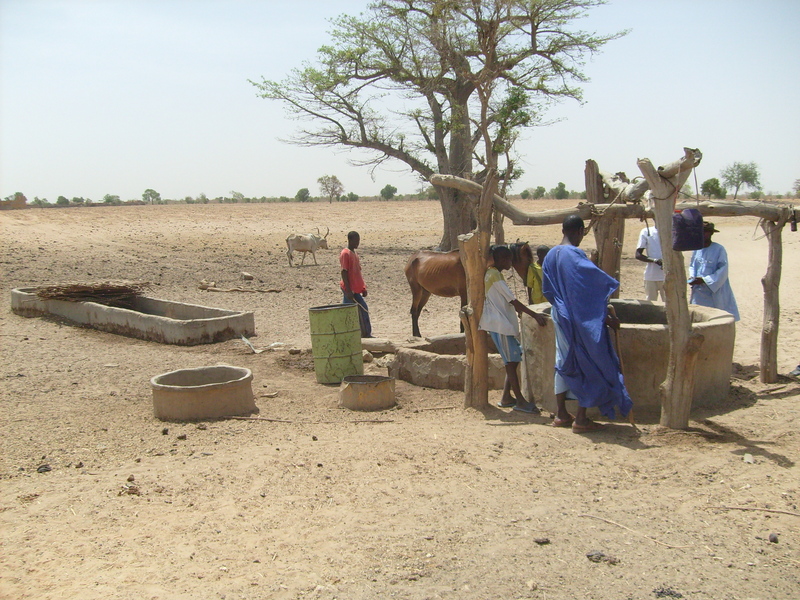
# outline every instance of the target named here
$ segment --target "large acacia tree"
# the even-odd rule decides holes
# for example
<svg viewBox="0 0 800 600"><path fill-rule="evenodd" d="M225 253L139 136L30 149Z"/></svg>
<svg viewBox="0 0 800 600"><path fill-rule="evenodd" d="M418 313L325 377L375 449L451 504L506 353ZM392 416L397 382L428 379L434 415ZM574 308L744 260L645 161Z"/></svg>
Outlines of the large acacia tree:
<svg viewBox="0 0 800 600"><path fill-rule="evenodd" d="M493 79L495 90L488 117L495 152L506 160L503 168L498 171L501 186L519 175L511 149L521 127L541 123L540 114L548 104L566 98L581 100L580 84L588 80L581 70L587 57L623 33L599 35L574 29L574 21L605 0L383 0L372 3L360 16L340 16L332 22L332 43L319 49L316 63L292 71L285 80L252 82L263 97L282 101L290 113L310 122L291 141L300 145L356 148L366 151L366 158L353 163L375 167L390 159L400 160L426 181L433 173L448 174L483 182L487 171L485 145L479 145L481 133L473 114L478 115L477 82ZM437 187L445 224L440 249L447 250L457 247L457 236L474 228L474 203L466 193L447 188ZM489 64L493 73L484 73Z"/></svg>

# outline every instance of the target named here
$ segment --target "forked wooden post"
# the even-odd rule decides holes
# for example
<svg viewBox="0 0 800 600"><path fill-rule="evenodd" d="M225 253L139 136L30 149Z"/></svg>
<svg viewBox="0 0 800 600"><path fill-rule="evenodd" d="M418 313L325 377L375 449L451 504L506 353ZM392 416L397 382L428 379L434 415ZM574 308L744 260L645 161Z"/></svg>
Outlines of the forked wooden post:
<svg viewBox="0 0 800 600"><path fill-rule="evenodd" d="M465 328L467 366L465 376L465 407L482 409L488 406L488 345L486 332L479 330L479 325L485 298L485 287L484 280L488 262L488 250L490 246L494 191L497 185L496 171L490 170L480 196L480 200L476 210L477 228L472 232L458 236L460 256L465 269L468 303L466 307L462 307L460 315Z"/></svg>
<svg viewBox="0 0 800 600"><path fill-rule="evenodd" d="M625 220L624 216L618 218L612 213L602 213L597 221L594 232L596 247L598 251L598 266L605 272L618 280L620 276L622 245L624 234ZM585 162L585 181L587 196L587 202L595 206L604 204L606 200L604 193L603 180L596 161L590 159ZM611 297L619 298L619 288ZM621 192L612 190L614 197Z"/></svg>
<svg viewBox="0 0 800 600"><path fill-rule="evenodd" d="M789 217L789 211L776 222L762 219L761 226L766 235L768 242L768 266L767 271L761 281L764 292L764 309L760 353L760 382L765 383L773 383L777 381L777 347L779 327L780 306L779 301L779 287L782 269L782 231Z"/></svg>
<svg viewBox="0 0 800 600"><path fill-rule="evenodd" d="M654 217L660 236L665 275L666 308L670 341L669 359L666 378L660 387L662 406L660 424L673 429L687 429L693 396L695 366L698 352L704 337L692 331L686 291L686 274L682 254L672 250L671 238L673 209L678 193L694 167L699 163L702 156L698 150L685 149L685 156L680 160L656 170L648 158L636 161L640 170L650 185L654 204Z"/></svg>
<svg viewBox="0 0 800 600"><path fill-rule="evenodd" d="M616 280L620 282L621 261L622 249L625 231L625 217L616 217L612 214L602 214L597 221L595 229L595 241L598 252L598 267ZM620 291L618 287L611 297L618 298Z"/></svg>
<svg viewBox="0 0 800 600"><path fill-rule="evenodd" d="M486 252L482 249L489 247L490 231L475 231L470 233L458 236L460 256L466 271L468 304L461 309L460 316L464 326L467 367L465 374L465 407L481 409L488 405L488 345L485 332L478 329L485 299L484 276L487 266Z"/></svg>

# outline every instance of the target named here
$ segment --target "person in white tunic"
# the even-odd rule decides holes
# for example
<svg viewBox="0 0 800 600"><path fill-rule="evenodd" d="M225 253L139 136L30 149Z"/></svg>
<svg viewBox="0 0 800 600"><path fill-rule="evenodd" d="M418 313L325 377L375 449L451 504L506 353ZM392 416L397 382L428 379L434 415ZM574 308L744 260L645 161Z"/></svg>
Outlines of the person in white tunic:
<svg viewBox="0 0 800 600"><path fill-rule="evenodd" d="M717 308L731 313L737 322L740 318L737 305L728 277L729 265L726 251L722 245L711 240L713 234L717 232L713 223L704 221L703 225L704 237L704 248L694 251L690 261L688 282L691 287L691 294L690 303L703 306Z"/></svg>
<svg viewBox="0 0 800 600"><path fill-rule="evenodd" d="M661 301L665 301L665 291L664 284L665 276L662 264L662 254L659 235L655 226L648 226L641 230L635 255L637 260L647 263L644 273L644 285L647 301L655 301L660 297Z"/></svg>
<svg viewBox="0 0 800 600"><path fill-rule="evenodd" d="M539 326L544 326L546 322L542 315L533 311L517 300L502 275L502 271L512 267L512 253L508 246L501 245L493 247L492 252L494 266L488 268L485 275L485 300L479 325L479 329L489 333L505 365L506 373L503 394L498 406L526 413L539 415L540 411L533 401L526 400L522 393L518 375L517 368L522 358L522 350L519 341L519 329L518 314L524 313L534 318Z"/></svg>

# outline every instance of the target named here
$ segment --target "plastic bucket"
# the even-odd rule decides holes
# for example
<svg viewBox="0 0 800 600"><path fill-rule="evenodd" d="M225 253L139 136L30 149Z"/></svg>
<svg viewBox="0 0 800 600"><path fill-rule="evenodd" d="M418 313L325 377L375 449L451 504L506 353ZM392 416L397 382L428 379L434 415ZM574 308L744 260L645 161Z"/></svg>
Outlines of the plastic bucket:
<svg viewBox="0 0 800 600"><path fill-rule="evenodd" d="M357 304L340 304L309 308L309 314L312 349L316 375L318 383L340 383L345 376L363 374L363 364L361 340L361 332Z"/></svg>

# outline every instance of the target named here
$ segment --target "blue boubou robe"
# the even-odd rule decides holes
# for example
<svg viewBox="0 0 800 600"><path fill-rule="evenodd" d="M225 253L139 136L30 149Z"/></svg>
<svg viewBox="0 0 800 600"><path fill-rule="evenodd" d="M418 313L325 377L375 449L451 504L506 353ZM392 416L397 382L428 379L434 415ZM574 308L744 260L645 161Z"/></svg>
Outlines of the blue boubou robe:
<svg viewBox="0 0 800 600"><path fill-rule="evenodd" d="M569 245L559 245L550 250L543 263L543 293L557 314L558 324L570 346L562 365L556 365L557 372L562 376L582 407L597 407L604 416L615 419L616 410L625 417L632 408L633 403L625 387L619 361L605 323L608 301L611 295L619 286L619 282L605 273L589 260L580 248Z"/></svg>

